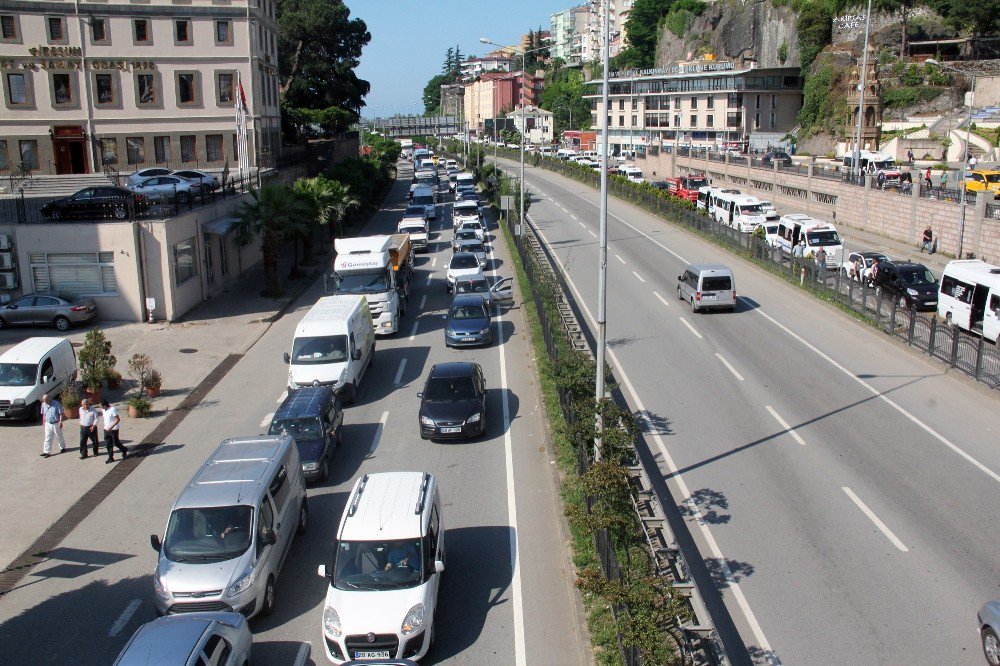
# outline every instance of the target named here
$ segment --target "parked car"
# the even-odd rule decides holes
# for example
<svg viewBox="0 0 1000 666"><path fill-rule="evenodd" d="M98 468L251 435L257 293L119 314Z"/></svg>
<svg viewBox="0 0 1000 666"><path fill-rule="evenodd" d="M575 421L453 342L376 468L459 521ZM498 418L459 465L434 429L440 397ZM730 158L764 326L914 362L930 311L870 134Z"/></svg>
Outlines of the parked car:
<svg viewBox="0 0 1000 666"><path fill-rule="evenodd" d="M781 151L770 151L763 156L760 163L764 166L772 166L776 161L781 166L788 167L792 166L793 162L791 157L788 153Z"/></svg>
<svg viewBox="0 0 1000 666"><path fill-rule="evenodd" d="M917 262L893 262L880 260L881 268L875 285L877 293L896 299L899 308L913 308L919 311L936 311L938 301L939 282L927 267Z"/></svg>
<svg viewBox="0 0 1000 666"><path fill-rule="evenodd" d="M182 203L186 202L201 188L200 184L175 175L167 175L148 178L138 183L129 186L133 192L143 195L152 200L172 199Z"/></svg>
<svg viewBox="0 0 1000 666"><path fill-rule="evenodd" d="M457 294L454 298L446 316L444 335L446 347L471 346L489 345L492 341L492 326L491 309L488 297L473 293L467 294Z"/></svg>
<svg viewBox="0 0 1000 666"><path fill-rule="evenodd" d="M841 267L843 277L860 282L864 279L866 285L871 286L869 276L874 260L877 257L881 263L891 261L884 253L875 251L851 252L846 260ZM855 262L859 262L857 267Z"/></svg>
<svg viewBox="0 0 1000 666"><path fill-rule="evenodd" d="M487 431L486 396L486 387L481 365L470 362L452 362L434 365L430 371L422 392L420 393L419 426L422 439L438 439L475 437Z"/></svg>
<svg viewBox="0 0 1000 666"><path fill-rule="evenodd" d="M127 188L111 186L100 186L84 188L69 196L46 203L41 208L42 215L54 221L69 219L100 219L111 218L119 220L128 219L133 212L141 213L148 209L150 201L141 193L137 193Z"/></svg>
<svg viewBox="0 0 1000 666"><path fill-rule="evenodd" d="M153 663L180 666L201 666L207 664L222 666L243 666L250 663L253 640L246 618L237 612L199 612L180 615L172 615L159 618L139 627L119 655L113 666L148 666Z"/></svg>
<svg viewBox="0 0 1000 666"><path fill-rule="evenodd" d="M1000 639L998 635L1000 631L1000 601L991 601L984 604L977 615L977 619L984 655L988 664L992 666L1000 666Z"/></svg>
<svg viewBox="0 0 1000 666"><path fill-rule="evenodd" d="M170 174L200 184L202 191L214 191L220 187L220 182L219 178L211 174L196 170L180 170L174 171Z"/></svg>
<svg viewBox="0 0 1000 666"><path fill-rule="evenodd" d="M10 325L52 325L61 331L68 331L72 325L86 322L96 318L98 313L96 301L89 297L82 297L66 292L59 293L41 293L22 295L0 309L0 329Z"/></svg>
<svg viewBox="0 0 1000 666"><path fill-rule="evenodd" d="M148 178L158 176L168 175L172 172L170 169L159 167L153 167L139 170L129 175L127 182L130 185L137 184Z"/></svg>

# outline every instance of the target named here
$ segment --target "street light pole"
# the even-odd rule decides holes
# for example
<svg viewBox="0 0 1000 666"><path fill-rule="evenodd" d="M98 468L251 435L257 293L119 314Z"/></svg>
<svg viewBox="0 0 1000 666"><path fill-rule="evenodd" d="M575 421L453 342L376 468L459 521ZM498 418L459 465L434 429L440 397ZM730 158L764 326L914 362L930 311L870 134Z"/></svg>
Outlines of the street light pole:
<svg viewBox="0 0 1000 666"><path fill-rule="evenodd" d="M608 114L609 92L610 23L609 0L604 0L604 25L602 102L600 118L603 124L601 166L599 228L599 249L598 313L597 320L598 336L596 354L596 429L594 457L595 461L600 461L603 429L600 408L605 392L605 360L607 337L606 329L607 273L607 241L609 129Z"/></svg>
<svg viewBox="0 0 1000 666"><path fill-rule="evenodd" d="M857 130L853 162L852 167L852 176L854 176L856 169L860 175L860 146L864 113L864 106L867 83L867 65L868 47L870 27L872 0L868 0L865 28L862 63Z"/></svg>

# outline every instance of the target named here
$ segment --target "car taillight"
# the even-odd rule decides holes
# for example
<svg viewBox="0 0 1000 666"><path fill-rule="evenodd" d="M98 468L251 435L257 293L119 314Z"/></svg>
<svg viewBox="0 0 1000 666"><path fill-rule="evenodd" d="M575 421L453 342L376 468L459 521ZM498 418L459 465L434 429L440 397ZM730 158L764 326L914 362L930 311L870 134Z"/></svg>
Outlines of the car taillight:
<svg viewBox="0 0 1000 666"><path fill-rule="evenodd" d="M86 306L73 306L69 309L74 312L86 311L89 308Z"/></svg>
<svg viewBox="0 0 1000 666"><path fill-rule="evenodd" d="M695 295L695 299L696 301L700 301L701 297L701 293L700 292L696 292Z"/></svg>

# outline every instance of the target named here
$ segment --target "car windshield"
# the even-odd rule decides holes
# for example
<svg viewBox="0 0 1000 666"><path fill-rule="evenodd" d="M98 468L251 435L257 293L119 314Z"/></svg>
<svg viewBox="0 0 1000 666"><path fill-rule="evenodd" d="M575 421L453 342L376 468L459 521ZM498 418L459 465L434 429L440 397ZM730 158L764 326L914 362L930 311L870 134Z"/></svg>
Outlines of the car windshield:
<svg viewBox="0 0 1000 666"><path fill-rule="evenodd" d="M230 560L239 556L249 548L252 540L252 507L239 505L234 506L181 509L172 512L168 524L162 550L167 559L174 562L197 562Z"/></svg>
<svg viewBox="0 0 1000 666"><path fill-rule="evenodd" d="M478 268L479 266L478 260L474 254L457 254L451 259L450 268L455 269L459 269Z"/></svg>
<svg viewBox="0 0 1000 666"><path fill-rule="evenodd" d="M758 203L753 205L741 205L739 208L741 215L758 215L762 214L762 208Z"/></svg>
<svg viewBox="0 0 1000 666"><path fill-rule="evenodd" d="M340 541L337 546L334 570L333 587L342 590L380 591L411 588L420 585L422 581L422 551L420 538L394 541Z"/></svg>
<svg viewBox="0 0 1000 666"><path fill-rule="evenodd" d="M932 284L936 284L936 280L931 272L927 269L923 267L916 268L901 269L898 273L899 277L904 284L908 286L916 286Z"/></svg>
<svg viewBox="0 0 1000 666"><path fill-rule="evenodd" d="M1000 183L1000 173L994 173L992 174L986 174L985 176L986 182L991 183Z"/></svg>
<svg viewBox="0 0 1000 666"><path fill-rule="evenodd" d="M451 319L456 320L482 319L488 317L487 311L484 304L469 304L453 307L449 315Z"/></svg>
<svg viewBox="0 0 1000 666"><path fill-rule="evenodd" d="M476 235L475 231L470 229L460 229L456 235L456 239L460 241L465 240L475 239Z"/></svg>
<svg viewBox="0 0 1000 666"><path fill-rule="evenodd" d="M471 376L463 377L433 377L428 380L424 391L423 400L433 402L447 402L476 399L476 393L473 381Z"/></svg>
<svg viewBox="0 0 1000 666"><path fill-rule="evenodd" d="M691 189L693 190L708 185L707 180L703 178L690 178L687 182L687 189Z"/></svg>
<svg viewBox="0 0 1000 666"><path fill-rule="evenodd" d="M37 367L33 364L5 363L0 363L0 386L7 386L11 387L24 386L34 386L35 382Z"/></svg>
<svg viewBox="0 0 1000 666"><path fill-rule="evenodd" d="M337 279L336 292L341 293L357 294L378 293L388 290L387 276L385 270L374 273L338 274Z"/></svg>
<svg viewBox="0 0 1000 666"><path fill-rule="evenodd" d="M806 235L810 246L829 246L840 245L841 241L836 231L821 231L817 232L811 232Z"/></svg>
<svg viewBox="0 0 1000 666"><path fill-rule="evenodd" d="M422 216L425 212L425 208L421 205L411 205L406 208L404 212L404 216Z"/></svg>
<svg viewBox="0 0 1000 666"><path fill-rule="evenodd" d="M427 206L434 205L434 201L433 196L424 195L413 197L412 201L414 205L418 205Z"/></svg>
<svg viewBox="0 0 1000 666"><path fill-rule="evenodd" d="M268 435L289 435L296 439L309 440L321 439L323 436L323 430L322 425L319 419L315 417L308 418L280 419L272 421Z"/></svg>
<svg viewBox="0 0 1000 666"><path fill-rule="evenodd" d="M474 243L469 243L467 242L462 244L461 249L464 252L470 252L480 254L485 253L485 249L484 245L480 242Z"/></svg>
<svg viewBox="0 0 1000 666"><path fill-rule="evenodd" d="M765 230L766 234L771 235L776 235L778 232L778 225L766 225Z"/></svg>
<svg viewBox="0 0 1000 666"><path fill-rule="evenodd" d="M347 335L333 335L332 336L310 337L298 337L294 339L290 362L294 365L305 365L343 362L347 360Z"/></svg>
<svg viewBox="0 0 1000 666"><path fill-rule="evenodd" d="M488 282L484 279L477 280L460 281L456 283L456 293L484 293L489 291L490 287Z"/></svg>
<svg viewBox="0 0 1000 666"><path fill-rule="evenodd" d="M401 224L399 227L399 233L418 234L425 234L426 232L424 226L421 224L414 224L409 223L405 224Z"/></svg>

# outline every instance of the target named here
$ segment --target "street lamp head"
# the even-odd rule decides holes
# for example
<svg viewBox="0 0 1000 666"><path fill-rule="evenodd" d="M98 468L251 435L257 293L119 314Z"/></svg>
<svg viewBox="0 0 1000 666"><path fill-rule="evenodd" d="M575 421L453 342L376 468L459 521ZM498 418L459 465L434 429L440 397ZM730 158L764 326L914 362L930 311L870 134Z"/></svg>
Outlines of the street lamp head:
<svg viewBox="0 0 1000 666"><path fill-rule="evenodd" d="M931 58L925 59L925 63L937 66L941 64L938 60Z"/></svg>
<svg viewBox="0 0 1000 666"><path fill-rule="evenodd" d="M480 37L479 41L484 44L494 44L494 42L488 38L486 37Z"/></svg>

